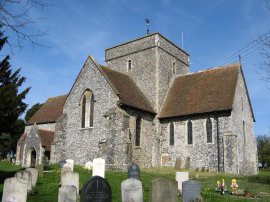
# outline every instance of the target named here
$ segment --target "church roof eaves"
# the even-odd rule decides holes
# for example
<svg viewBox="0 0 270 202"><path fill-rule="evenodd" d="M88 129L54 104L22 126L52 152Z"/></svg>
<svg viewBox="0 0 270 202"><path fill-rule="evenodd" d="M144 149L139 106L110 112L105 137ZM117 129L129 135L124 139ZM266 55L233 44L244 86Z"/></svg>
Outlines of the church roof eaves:
<svg viewBox="0 0 270 202"><path fill-rule="evenodd" d="M27 125L32 125L35 123L39 124L43 123L55 123L58 118L63 114L63 109L64 103L67 97L67 95L60 95L62 96L53 97L49 98L42 106L29 120L26 124Z"/></svg>
<svg viewBox="0 0 270 202"><path fill-rule="evenodd" d="M206 113L210 112L223 111L231 110L232 108L235 92L237 80L240 69L240 64L234 64L207 70L195 73L188 74L179 76L174 80L166 97L162 105L161 109L159 113L159 118L167 118L172 117Z"/></svg>

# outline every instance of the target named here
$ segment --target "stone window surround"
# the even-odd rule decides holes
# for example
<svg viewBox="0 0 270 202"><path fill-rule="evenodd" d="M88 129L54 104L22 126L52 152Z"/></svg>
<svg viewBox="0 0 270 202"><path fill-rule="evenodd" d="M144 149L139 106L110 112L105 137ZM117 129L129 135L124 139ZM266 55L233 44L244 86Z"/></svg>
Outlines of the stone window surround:
<svg viewBox="0 0 270 202"><path fill-rule="evenodd" d="M169 142L169 146L174 146L175 144L175 140L174 142L175 138L175 126L174 122L170 122L168 125L168 132ZM173 137L173 140L170 139ZM173 131L171 131L172 129ZM172 134L170 133L172 132Z"/></svg>
<svg viewBox="0 0 270 202"><path fill-rule="evenodd" d="M141 148L142 138L142 134L143 126L142 121L143 119L139 116L137 116L135 120L135 139L134 137L135 144L134 143L135 147L133 147L139 149ZM141 128L140 129L139 136L139 145L136 145L137 143L137 136L138 134L137 127ZM137 125L137 120L140 120L140 126Z"/></svg>
<svg viewBox="0 0 270 202"><path fill-rule="evenodd" d="M128 59L127 64L127 72L130 72L132 69L132 63L131 59Z"/></svg>
<svg viewBox="0 0 270 202"><path fill-rule="evenodd" d="M186 137L187 141L187 145L191 146L195 145L193 143L194 138L193 137L193 126L192 119L191 121L190 119L186 121L186 126L187 134L186 135L187 139ZM192 140L190 145L189 140L189 124L191 124L191 140Z"/></svg>
<svg viewBox="0 0 270 202"><path fill-rule="evenodd" d="M214 144L213 129L213 120L209 117L204 121L205 135L206 133L205 138L206 136L205 141L207 144ZM211 133L212 131L211 135L212 137L212 141L211 142L207 142L207 120L210 119L212 127L212 129Z"/></svg>
<svg viewBox="0 0 270 202"><path fill-rule="evenodd" d="M86 89L83 93L80 99L80 104L79 102L80 110L80 129L86 129L93 128L93 122L94 114L92 114L91 109L94 111L94 104L95 100L94 99L94 95L93 93L90 89ZM84 97L86 98L85 113L84 127L82 127L82 125L83 119L82 121L83 102ZM91 124L92 122L92 126L90 126ZM93 118L92 119L92 120L89 119Z"/></svg>

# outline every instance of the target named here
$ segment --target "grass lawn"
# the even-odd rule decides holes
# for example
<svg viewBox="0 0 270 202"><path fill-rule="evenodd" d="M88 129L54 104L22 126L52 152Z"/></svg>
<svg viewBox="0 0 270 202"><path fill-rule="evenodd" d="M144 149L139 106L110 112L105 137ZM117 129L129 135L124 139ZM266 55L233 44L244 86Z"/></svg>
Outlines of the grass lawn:
<svg viewBox="0 0 270 202"><path fill-rule="evenodd" d="M240 189L244 189L249 191L255 196L261 198L257 201L264 202L270 201L270 171L261 171L258 175L252 176L241 176L212 172L201 172L195 173L194 171L190 171L190 177L201 182L202 186L202 195L205 201L213 202L220 201L256 201L258 200L235 196L225 195L220 195L214 191L216 185L216 181L223 179L225 179L227 187L230 187L231 179L236 178ZM57 165L51 165L47 173L46 171L43 177L38 178L36 190L36 194L28 196L27 201L32 202L57 202L60 177L60 171ZM141 178L143 186L143 193L144 201L149 201L149 193L151 181L158 178L168 178L175 179L175 174L176 170L174 168L162 167L163 168L147 169L143 169L141 172ZM121 182L127 179L127 172L106 171L105 177L108 181L112 189L113 202L121 202ZM22 169L21 167L12 165L10 163L2 161L0 164L0 194L2 199L3 184L6 177L13 177L16 171ZM75 166L75 172L78 172L80 177L80 190L83 185L90 177L91 173L79 166ZM181 196L179 196L179 201L181 201Z"/></svg>

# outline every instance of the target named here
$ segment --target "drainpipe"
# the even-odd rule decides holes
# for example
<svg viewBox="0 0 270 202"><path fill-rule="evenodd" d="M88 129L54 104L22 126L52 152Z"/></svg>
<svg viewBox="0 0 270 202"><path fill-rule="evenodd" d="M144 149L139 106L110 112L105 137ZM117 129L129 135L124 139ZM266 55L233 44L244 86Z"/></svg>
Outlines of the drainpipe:
<svg viewBox="0 0 270 202"><path fill-rule="evenodd" d="M218 162L218 172L220 172L220 147L219 132L219 122L218 117L216 112L215 114L216 125L217 133L217 154L218 160L217 158Z"/></svg>

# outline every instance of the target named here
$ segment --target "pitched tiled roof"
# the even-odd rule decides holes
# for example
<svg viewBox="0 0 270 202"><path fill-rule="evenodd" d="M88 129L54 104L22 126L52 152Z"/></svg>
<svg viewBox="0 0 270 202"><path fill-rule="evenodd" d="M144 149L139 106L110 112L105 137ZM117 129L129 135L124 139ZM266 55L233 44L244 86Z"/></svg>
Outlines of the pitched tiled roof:
<svg viewBox="0 0 270 202"><path fill-rule="evenodd" d="M232 109L233 102L236 86L238 75L240 71L240 64L235 64L222 67L191 74L180 76L175 79L165 99L160 111L159 116L161 118L180 116L187 115L204 113L217 111L230 110Z"/></svg>
<svg viewBox="0 0 270 202"><path fill-rule="evenodd" d="M107 67L106 67L99 65L101 69L105 74L106 78L112 86L117 92L120 99L123 104L140 109L146 111L150 112L155 113L150 103L143 93L141 91L136 85L132 79L127 75L117 72Z"/></svg>
<svg viewBox="0 0 270 202"><path fill-rule="evenodd" d="M54 122L62 115L64 103L67 97L67 95L61 95L63 96L52 97L54 98L49 98L42 106L30 119L26 124L27 125L31 125L35 123L50 123Z"/></svg>
<svg viewBox="0 0 270 202"><path fill-rule="evenodd" d="M45 149L45 151L50 151L51 149L51 145L54 139L54 134L56 133L52 131L48 131L39 129L38 131L40 139L41 139L41 143L42 145Z"/></svg>

